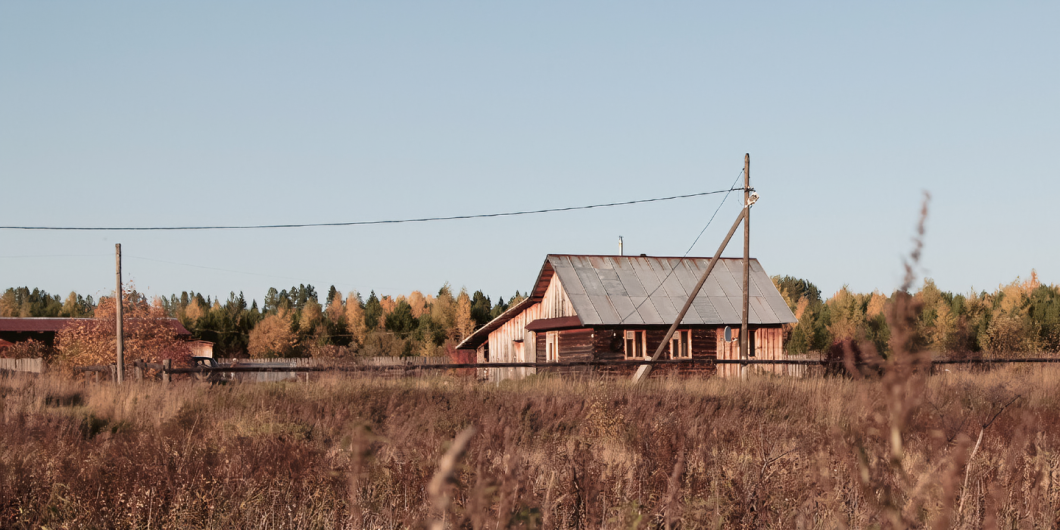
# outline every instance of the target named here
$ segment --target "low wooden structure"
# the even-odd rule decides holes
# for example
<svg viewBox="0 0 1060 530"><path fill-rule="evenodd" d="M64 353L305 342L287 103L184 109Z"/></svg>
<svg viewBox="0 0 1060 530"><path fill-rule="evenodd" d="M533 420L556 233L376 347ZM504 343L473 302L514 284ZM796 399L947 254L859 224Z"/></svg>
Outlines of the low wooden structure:
<svg viewBox="0 0 1060 530"><path fill-rule="evenodd" d="M528 297L465 339L456 348L474 351L478 364L648 359L659 345L711 258L577 255L548 255ZM707 280L668 346L667 359L739 359L738 341L725 342L723 329L731 325L733 338L738 337L741 320L743 260L722 258ZM752 333L752 359L785 360L783 349L783 326L797 321L757 259L750 260L750 308L748 320ZM528 367L480 368L480 377L496 380L524 377L537 372L569 372L590 371L631 374L634 367L622 366L534 368ZM676 373L708 375L715 373L713 366L690 363L686 365L659 366L652 372L653 377ZM728 376L739 374L739 365L723 365L717 375ZM786 373L785 368L762 366L761 370Z"/></svg>
<svg viewBox="0 0 1060 530"><path fill-rule="evenodd" d="M30 317L0 317L0 348L9 347L13 344L31 339L38 341L49 347L54 346L57 334L68 326L87 322L93 325L102 321L92 318ZM168 318L163 321L170 327L179 338L187 342L194 355L212 357L213 343L206 341L192 339L192 334L176 318ZM139 324L139 319L133 318L124 318L126 333L134 331ZM114 323L108 323L110 327Z"/></svg>

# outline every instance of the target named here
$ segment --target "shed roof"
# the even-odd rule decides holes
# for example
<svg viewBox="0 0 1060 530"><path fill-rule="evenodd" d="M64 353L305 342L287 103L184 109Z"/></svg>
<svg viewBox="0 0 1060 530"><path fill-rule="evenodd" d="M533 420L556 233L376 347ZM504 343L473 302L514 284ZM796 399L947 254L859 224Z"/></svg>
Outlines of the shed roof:
<svg viewBox="0 0 1060 530"><path fill-rule="evenodd" d="M22 318L16 317L0 317L0 332L35 332L39 333L58 332L71 323L80 322L87 322L94 323L100 321L93 318L73 318L39 317ZM176 319L163 319L178 335L186 336L192 334ZM138 319L125 319L129 326L136 326Z"/></svg>
<svg viewBox="0 0 1060 530"><path fill-rule="evenodd" d="M530 296L465 339L457 348L476 348L488 339L488 334L497 329L525 308L541 300L553 276L557 274L583 326L652 325L671 325L712 258L702 257L663 257L549 254L546 258ZM681 323L688 325L732 325L741 323L743 258L720 258ZM749 307L748 323L752 325L775 325L798 322L757 259L750 259Z"/></svg>

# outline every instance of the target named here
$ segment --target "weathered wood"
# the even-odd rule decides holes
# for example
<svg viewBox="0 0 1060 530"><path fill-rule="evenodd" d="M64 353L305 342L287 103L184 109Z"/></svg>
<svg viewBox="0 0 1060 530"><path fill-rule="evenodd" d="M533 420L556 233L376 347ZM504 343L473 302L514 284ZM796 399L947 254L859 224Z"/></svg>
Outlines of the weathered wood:
<svg viewBox="0 0 1060 530"><path fill-rule="evenodd" d="M135 378L138 383L143 381L143 359L134 362L134 368Z"/></svg>
<svg viewBox="0 0 1060 530"><path fill-rule="evenodd" d="M750 256L749 250L750 236L749 218L750 214L750 178L749 174L750 158L748 152L745 156L744 181L744 219L743 223L744 229L743 262L742 291L742 314L740 340L740 359L747 359L749 355L750 339L751 335L748 328L750 267L749 268ZM746 375L746 370L742 368L741 375Z"/></svg>
<svg viewBox="0 0 1060 530"><path fill-rule="evenodd" d="M681 323L681 321L713 269L717 264L721 254L724 250L737 229L746 216L748 208L744 207L737 218L730 230L719 247L711 261L686 301L683 307L670 327L663 342L666 343ZM647 377L650 373L651 369L651 365L645 365L640 369L638 369L634 377L634 382ZM657 360L663 351L663 346L661 343L650 359Z"/></svg>
<svg viewBox="0 0 1060 530"><path fill-rule="evenodd" d="M43 358L20 358L14 359L4 358L0 358L0 370L15 372L36 373L43 373L44 369Z"/></svg>
<svg viewBox="0 0 1060 530"><path fill-rule="evenodd" d="M500 362L533 362L537 360L539 349L535 335L541 335L525 329L527 325L535 320L577 316L558 275L553 275L541 301L528 307L488 335L489 364ZM487 367L479 367L486 372L481 376L494 381L504 379L524 377L537 372L535 367L495 369ZM521 341L522 346L517 349L515 341ZM543 341L540 354L544 356Z"/></svg>
<svg viewBox="0 0 1060 530"><path fill-rule="evenodd" d="M117 383L120 384L124 381L124 361L123 338L123 301L122 290L121 267L121 243L116 244L116 294L115 298L116 306L116 367Z"/></svg>
<svg viewBox="0 0 1060 530"><path fill-rule="evenodd" d="M162 373L163 383L169 383L171 379L172 363L172 359L165 359L163 362L163 369Z"/></svg>

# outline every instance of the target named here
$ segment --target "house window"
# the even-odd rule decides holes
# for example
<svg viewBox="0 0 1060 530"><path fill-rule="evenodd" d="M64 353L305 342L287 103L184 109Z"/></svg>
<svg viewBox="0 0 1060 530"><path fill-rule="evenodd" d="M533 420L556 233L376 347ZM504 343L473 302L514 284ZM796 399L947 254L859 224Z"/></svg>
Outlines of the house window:
<svg viewBox="0 0 1060 530"><path fill-rule="evenodd" d="M647 356L646 352L645 331L641 330L628 330L624 332L625 354L625 359L644 358Z"/></svg>
<svg viewBox="0 0 1060 530"><path fill-rule="evenodd" d="M559 333L556 331L546 332L545 349L546 357L546 362L558 362L558 339Z"/></svg>
<svg viewBox="0 0 1060 530"><path fill-rule="evenodd" d="M679 330L671 337L670 346L670 359L689 359L692 357L691 338L691 330Z"/></svg>

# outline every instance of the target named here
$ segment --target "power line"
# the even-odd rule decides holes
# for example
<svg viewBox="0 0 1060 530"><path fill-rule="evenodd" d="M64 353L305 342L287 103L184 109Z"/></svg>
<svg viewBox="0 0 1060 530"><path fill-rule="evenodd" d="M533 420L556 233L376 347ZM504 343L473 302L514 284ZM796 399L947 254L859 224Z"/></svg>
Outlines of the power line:
<svg viewBox="0 0 1060 530"><path fill-rule="evenodd" d="M744 173L742 168L729 190L725 192L726 194L711 217L690 246L681 257L687 257L703 235L727 200L730 192L743 189L734 187ZM623 323L629 317L638 312L639 308L645 303L650 300L650 297L662 287L664 283L674 272L676 268L672 267L668 273L650 293L639 303L635 306L631 312L621 319L619 323Z"/></svg>
<svg viewBox="0 0 1060 530"><path fill-rule="evenodd" d="M228 225L206 226L132 227L72 227L50 226L0 226L4 230L80 231L177 231L200 230L233 230L324 227L358 226L460 220L530 215L623 206L690 198L737 191L744 188L731 188L731 189L703 192L647 199L579 206L508 212L437 217L327 223L282 224L268 225Z"/></svg>

